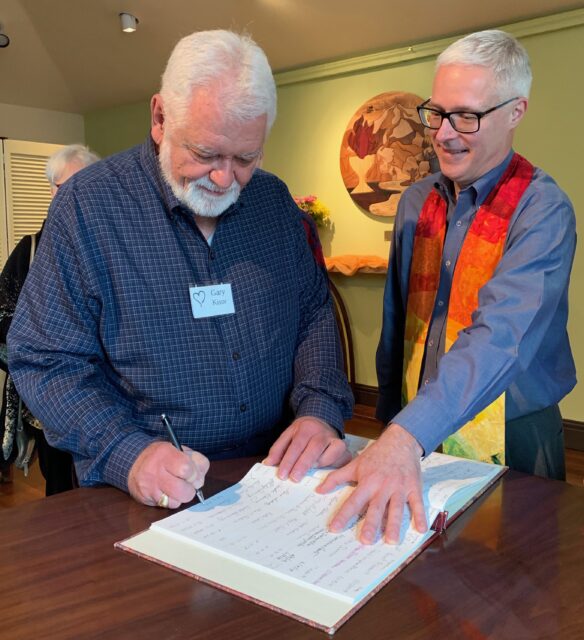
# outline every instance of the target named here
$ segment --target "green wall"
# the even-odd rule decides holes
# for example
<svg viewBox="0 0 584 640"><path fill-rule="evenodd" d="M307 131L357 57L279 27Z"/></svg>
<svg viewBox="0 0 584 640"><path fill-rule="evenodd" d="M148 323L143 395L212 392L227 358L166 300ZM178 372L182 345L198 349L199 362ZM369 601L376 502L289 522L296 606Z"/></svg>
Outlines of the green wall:
<svg viewBox="0 0 584 640"><path fill-rule="evenodd" d="M551 174L573 202L576 213L579 240L570 284L570 312L568 328L578 376L584 375L584 332L579 331L584 325L584 300L582 285L584 277L584 225L582 217L584 213L584 175L579 154L584 148L584 129L572 115L572 110L584 102L584 87L582 71L584 60L584 23L580 26L539 36L526 37L523 42L531 58L534 75L533 87L527 117L517 131L516 148L535 164ZM584 388L580 383L561 404L562 412L565 418L584 422Z"/></svg>
<svg viewBox="0 0 584 640"><path fill-rule="evenodd" d="M425 43L406 49L278 75L278 118L266 147L264 167L283 178L294 195L317 194L330 209L334 228L321 236L326 255L359 254L388 256L389 244L383 233L392 228L391 221L366 214L354 204L343 185L339 168L339 153L342 135L350 118L360 105L376 94L394 90L411 92L426 97L430 93L435 55L449 43L452 39L431 43ZM517 132L515 148L554 177L571 198L577 211L584 211L584 182L579 175L582 171L578 154L584 147L583 128L574 120L584 100L584 86L581 80L584 57L584 9L503 27L520 38L530 55L534 74L534 83L527 116ZM334 274L334 280L346 304L352 327L356 360L356 382L376 387L375 354L381 323L381 308L384 278L378 275L359 275L350 278ZM143 103L89 114L85 122L87 143L99 153L105 155L142 141L149 128L148 103ZM584 370L584 334L576 330L584 324L584 302L577 286L584 276L584 248L579 245L572 277L569 330L578 371ZM562 409L565 418L584 422L584 394L578 386L563 402Z"/></svg>
<svg viewBox="0 0 584 640"><path fill-rule="evenodd" d="M85 115L85 134L86 144L98 153L102 158L140 143L144 140L150 129L150 116L149 101L127 105L91 112Z"/></svg>

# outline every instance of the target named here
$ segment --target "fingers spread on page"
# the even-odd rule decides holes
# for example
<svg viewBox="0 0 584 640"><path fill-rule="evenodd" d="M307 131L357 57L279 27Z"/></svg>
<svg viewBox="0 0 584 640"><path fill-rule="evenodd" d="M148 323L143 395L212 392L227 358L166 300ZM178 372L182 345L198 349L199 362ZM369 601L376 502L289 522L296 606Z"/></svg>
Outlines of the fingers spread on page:
<svg viewBox="0 0 584 640"><path fill-rule="evenodd" d="M360 541L367 544L373 543L380 531L384 531L384 538L387 543L399 544L400 530L405 506L409 505L414 521L415 528L420 532L428 530L422 496L422 485L420 464L421 448L415 439L410 434L397 424L392 424L377 441L344 467L330 473L316 491L324 493L330 491L340 484L351 482L356 484L355 489L340 507L329 525L330 531L337 532L342 531L355 516L363 515L359 537Z"/></svg>

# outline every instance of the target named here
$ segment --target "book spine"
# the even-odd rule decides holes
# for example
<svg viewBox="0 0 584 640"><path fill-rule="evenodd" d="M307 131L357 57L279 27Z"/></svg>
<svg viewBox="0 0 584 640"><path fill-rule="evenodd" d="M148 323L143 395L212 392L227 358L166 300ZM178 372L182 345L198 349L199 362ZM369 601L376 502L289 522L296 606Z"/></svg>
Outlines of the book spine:
<svg viewBox="0 0 584 640"><path fill-rule="evenodd" d="M434 531L440 534L444 533L446 531L448 516L449 511L440 511L437 515L433 523L430 528Z"/></svg>

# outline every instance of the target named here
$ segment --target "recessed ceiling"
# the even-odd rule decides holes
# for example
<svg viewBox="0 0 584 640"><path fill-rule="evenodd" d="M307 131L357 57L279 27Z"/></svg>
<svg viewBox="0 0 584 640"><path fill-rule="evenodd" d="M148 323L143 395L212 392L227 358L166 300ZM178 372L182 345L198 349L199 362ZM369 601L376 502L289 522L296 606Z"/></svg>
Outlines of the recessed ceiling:
<svg viewBox="0 0 584 640"><path fill-rule="evenodd" d="M0 103L12 104L78 113L146 100L156 91L168 55L179 38L199 29L229 28L248 31L265 50L276 72L371 52L390 49L583 7L584 3L567 0L491 0L479 3L468 0L415 0L408 2L379 0L1 0L0 5L0 31L10 36L10 46L0 50ZM129 34L121 32L119 12L129 12L139 19L137 32Z"/></svg>

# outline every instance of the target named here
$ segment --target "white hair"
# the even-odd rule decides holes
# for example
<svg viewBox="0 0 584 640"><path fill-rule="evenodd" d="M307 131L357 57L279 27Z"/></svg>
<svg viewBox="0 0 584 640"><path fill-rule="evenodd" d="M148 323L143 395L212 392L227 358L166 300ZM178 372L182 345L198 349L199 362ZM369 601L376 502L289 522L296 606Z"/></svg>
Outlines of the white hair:
<svg viewBox="0 0 584 640"><path fill-rule="evenodd" d="M72 164L78 165L83 168L96 162L100 159L98 155L93 152L87 147L80 144L71 144L60 149L50 156L47 162L45 171L47 179L52 186L56 185L65 171L66 167Z"/></svg>
<svg viewBox="0 0 584 640"><path fill-rule="evenodd" d="M276 88L272 72L265 53L250 37L225 30L213 30L196 32L180 40L173 50L163 74L160 92L164 104L165 116L173 124L182 124L194 90L202 87L219 86L222 104L228 116L238 120L250 120L265 114L267 118L266 136L270 130L276 116Z"/></svg>
<svg viewBox="0 0 584 640"><path fill-rule="evenodd" d="M468 35L458 40L445 49L438 57L436 63L436 69L445 65L454 64L483 66L492 70L496 78L497 88L500 99L515 97L528 97L532 80L532 75L528 54L524 47L511 35L501 30L485 30Z"/></svg>

